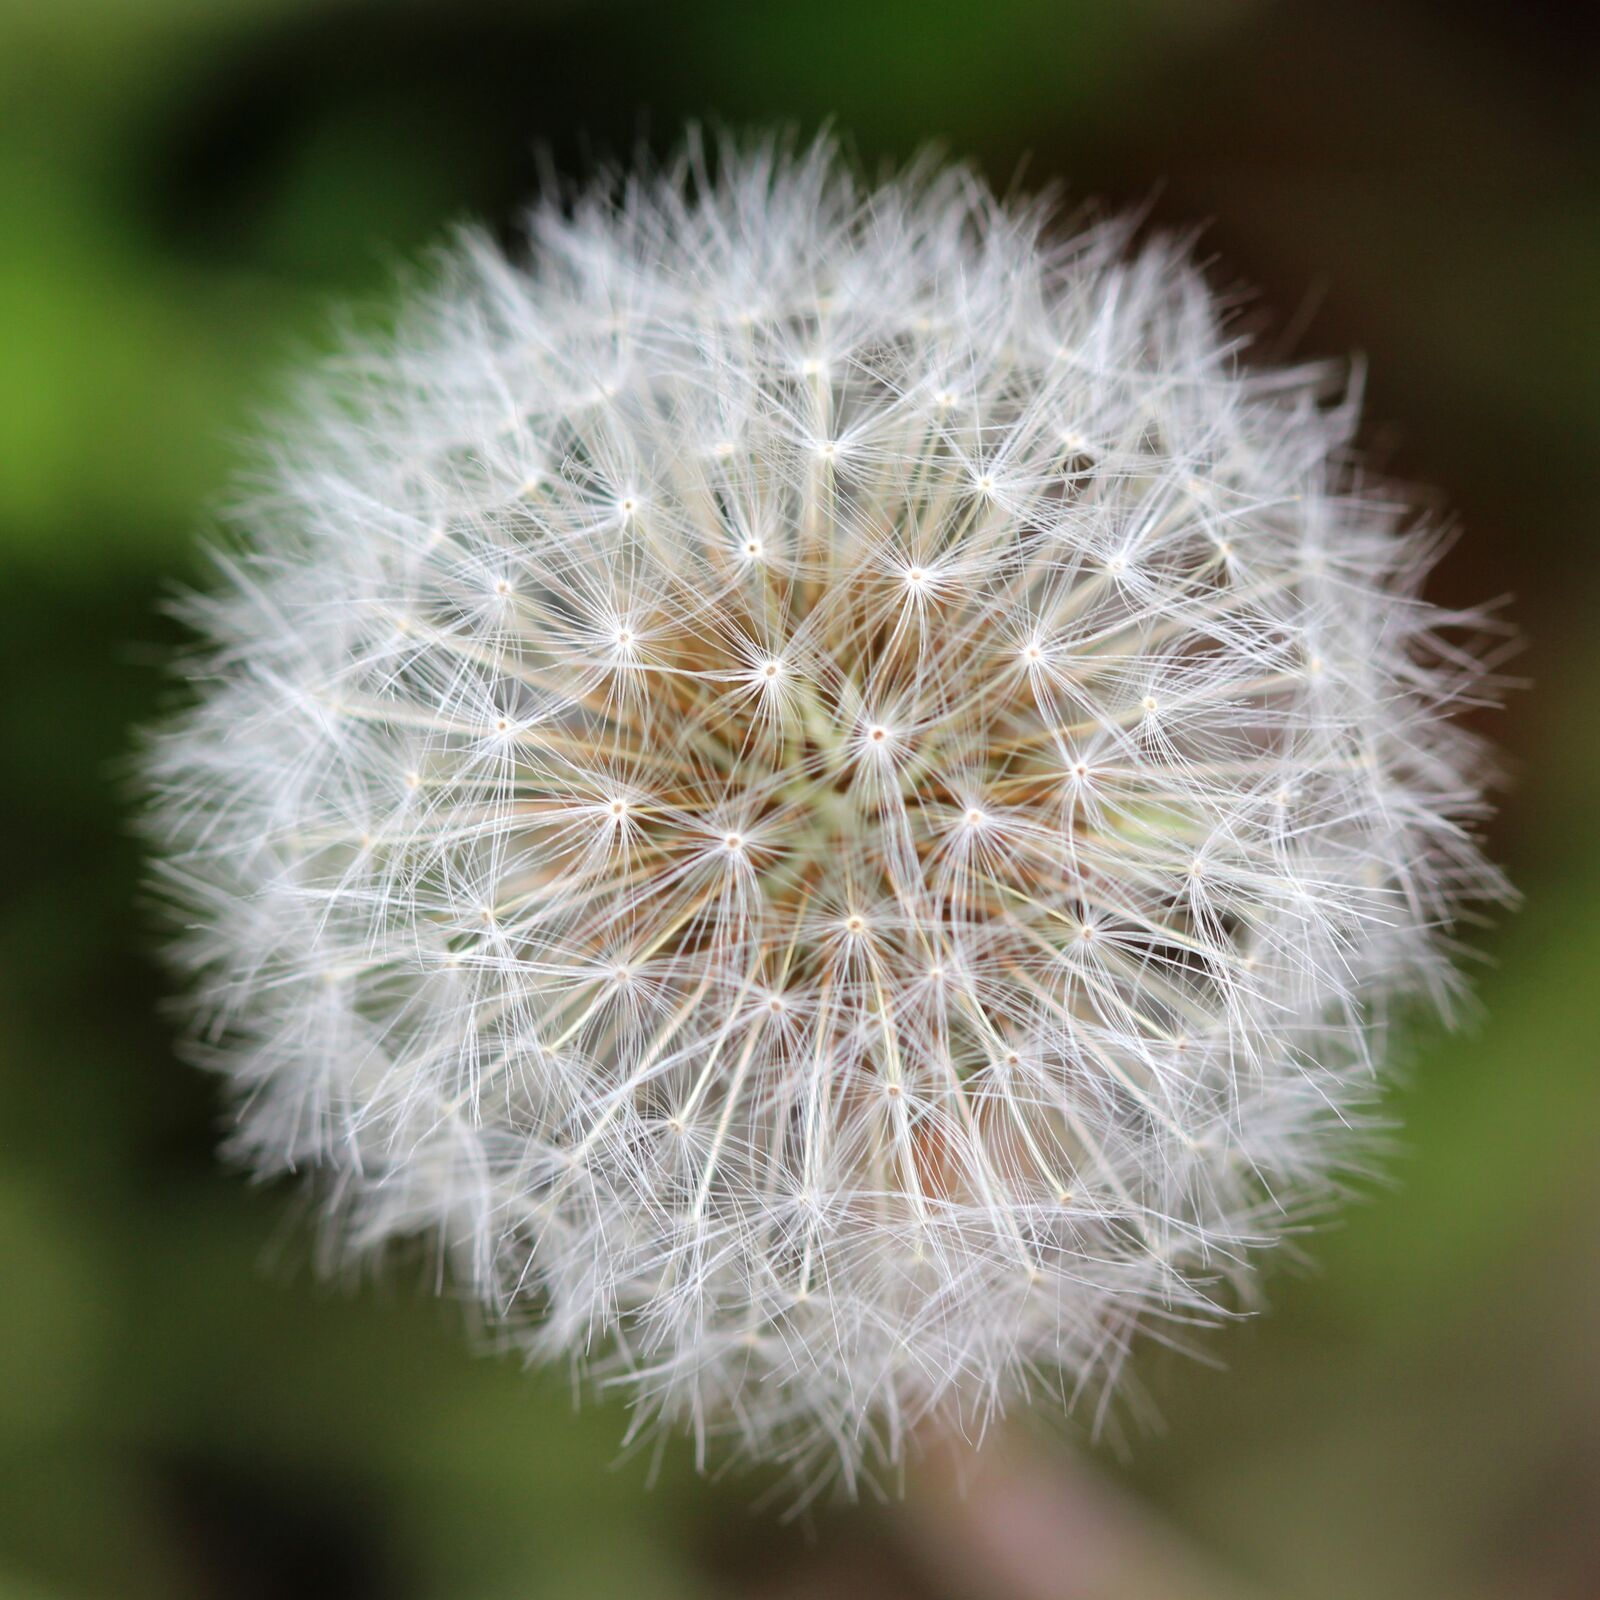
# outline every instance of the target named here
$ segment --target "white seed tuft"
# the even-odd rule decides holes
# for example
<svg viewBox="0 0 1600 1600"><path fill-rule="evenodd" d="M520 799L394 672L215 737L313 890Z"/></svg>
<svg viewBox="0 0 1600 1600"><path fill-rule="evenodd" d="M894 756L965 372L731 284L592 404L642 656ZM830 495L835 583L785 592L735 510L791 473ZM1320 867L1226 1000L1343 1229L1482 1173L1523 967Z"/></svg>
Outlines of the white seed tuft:
<svg viewBox="0 0 1600 1600"><path fill-rule="evenodd" d="M1044 211L1003 206L962 170L857 187L823 145L798 156L767 145L537 211L526 262L470 235L385 341L359 345L313 384L214 594L191 607L212 648L195 703L151 751L165 879L186 910L203 1040L238 1092L237 1150L259 1170L324 1170L341 1255L430 1234L513 1338L540 1354L576 1353L661 1418L814 1468L894 1455L929 1412L973 1425L1034 1386L1104 1388L1141 1325L1179 1331L1249 1285L1250 1255L1335 1196L1376 1089L1392 999L1455 993L1446 934L1460 901L1500 890L1474 845L1482 753L1441 714L1480 680L1469 649L1416 594L1434 546L1345 466L1355 409L1322 367L1250 371L1183 252L1116 223L1046 241Z"/></svg>

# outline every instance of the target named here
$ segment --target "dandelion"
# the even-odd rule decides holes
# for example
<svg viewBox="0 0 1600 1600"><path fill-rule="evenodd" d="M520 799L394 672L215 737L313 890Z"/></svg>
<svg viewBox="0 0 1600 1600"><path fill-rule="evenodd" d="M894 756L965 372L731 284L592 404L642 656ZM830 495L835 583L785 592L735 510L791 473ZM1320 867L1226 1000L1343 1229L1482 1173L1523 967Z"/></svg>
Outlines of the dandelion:
<svg viewBox="0 0 1600 1600"><path fill-rule="evenodd" d="M1404 502L1366 488L1347 454L1358 402L1327 366L1251 369L1185 252L1112 221L1057 235L1047 208L1001 204L970 173L925 164L876 188L852 181L829 149L757 144L542 206L525 261L468 234L385 335L357 339L315 375L247 504L217 591L188 607L206 642L193 706L155 740L148 762L166 885L186 910L202 1050L237 1092L236 1154L259 1172L321 1172L340 1258L425 1234L508 1337L539 1357L569 1354L653 1418L808 1471L890 1459L930 1415L973 1431L1022 1396L1112 1394L1137 1331L1171 1339L1248 1297L1261 1250L1328 1204L1359 1159L1398 1000L1456 995L1449 934L1457 906L1501 887L1478 853L1482 752L1444 713L1480 690L1474 619L1418 599L1436 544Z"/></svg>

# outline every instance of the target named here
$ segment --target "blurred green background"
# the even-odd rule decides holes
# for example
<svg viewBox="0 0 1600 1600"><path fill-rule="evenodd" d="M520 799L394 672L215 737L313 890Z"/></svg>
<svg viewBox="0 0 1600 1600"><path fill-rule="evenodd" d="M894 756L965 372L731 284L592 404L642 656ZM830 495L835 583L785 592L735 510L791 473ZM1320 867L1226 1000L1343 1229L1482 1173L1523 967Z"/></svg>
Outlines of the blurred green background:
<svg viewBox="0 0 1600 1600"><path fill-rule="evenodd" d="M585 1596L1151 1596L1184 1593L1487 1600L1600 1596L1600 515L1600 97L1592 9L1545 3L1279 5L1260 0L875 0L346 4L309 0L14 0L0 8L0 1534L0 1600ZM1273 1277L1271 1315L1206 1340L1221 1369L1147 1356L1140 1379L1163 1423L1075 1468L1069 1440L1021 1429L1016 1479L959 1504L915 1472L909 1502L821 1509L796 1526L757 1506L760 1478L695 1479L681 1447L618 1461L619 1413L573 1406L566 1379L466 1355L459 1314L403 1281L350 1293L317 1283L290 1199L217 1170L213 1086L176 1062L127 822L127 733L162 701L160 595L200 571L191 542L285 366L326 341L330 304L385 292L392 266L466 215L510 225L547 157L565 171L710 113L737 124L835 119L866 158L904 156L933 136L1004 183L1054 181L1177 226L1200 220L1218 284L1258 286L1267 346L1371 356L1370 450L1395 472L1442 486L1465 530L1432 591L1447 603L1513 593L1532 689L1486 722L1516 771L1493 837L1528 903L1481 937L1483 1018L1462 1037L1421 1036L1395 1105L1407 1128L1394 1179L1313 1244L1313 1266ZM1171 1558L1161 1578L1111 1554L1096 1577L1075 1527Z"/></svg>

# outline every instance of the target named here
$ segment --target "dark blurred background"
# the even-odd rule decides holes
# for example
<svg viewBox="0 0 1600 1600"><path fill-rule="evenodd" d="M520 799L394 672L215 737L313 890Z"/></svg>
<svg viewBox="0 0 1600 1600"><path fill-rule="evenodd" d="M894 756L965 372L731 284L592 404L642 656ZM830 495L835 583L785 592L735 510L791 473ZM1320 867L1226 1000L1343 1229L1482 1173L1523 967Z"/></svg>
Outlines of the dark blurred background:
<svg viewBox="0 0 1600 1600"><path fill-rule="evenodd" d="M1593 8L1548 1L1287 5L1258 0L874 0L346 4L325 0L12 0L0 8L0 1600L798 1596L985 1597L1247 1594L1314 1600L1570 1600L1600 1594L1600 631L1600 91ZM160 596L201 570L192 545L254 419L292 361L326 343L330 305L388 293L392 267L465 216L509 227L547 159L566 173L710 115L733 125L834 121L869 163L939 140L1005 185L1055 183L1202 233L1219 287L1255 286L1264 348L1370 357L1369 450L1387 470L1440 486L1464 529L1432 592L1447 603L1513 594L1531 689L1487 721L1516 775L1493 834L1527 904L1481 936L1483 1018L1461 1037L1419 1033L1395 1108L1407 1130L1393 1177L1271 1283L1271 1315L1205 1340L1220 1369L1148 1355L1139 1375L1163 1426L1129 1425L1125 1456L1022 1426L962 1503L934 1464L913 1474L908 1502L820 1509L797 1525L756 1506L761 1478L695 1479L682 1447L618 1460L619 1413L572 1403L566 1378L467 1355L459 1314L403 1281L353 1294L317 1284L289 1198L218 1171L213 1086L176 1061L126 816L128 732L162 701Z"/></svg>

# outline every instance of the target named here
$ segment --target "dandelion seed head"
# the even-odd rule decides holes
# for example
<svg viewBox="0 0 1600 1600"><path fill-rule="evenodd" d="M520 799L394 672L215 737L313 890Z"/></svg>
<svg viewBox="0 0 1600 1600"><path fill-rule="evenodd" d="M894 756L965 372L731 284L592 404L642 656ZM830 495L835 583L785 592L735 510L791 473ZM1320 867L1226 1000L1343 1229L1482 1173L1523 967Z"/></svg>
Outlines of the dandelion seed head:
<svg viewBox="0 0 1600 1600"><path fill-rule="evenodd" d="M849 178L829 149L756 144L538 209L524 257L468 234L383 339L356 344L310 384L212 593L189 608L208 646L192 708L154 740L148 763L163 880L181 904L206 1057L238 1090L237 1153L256 1169L325 1172L336 1254L429 1235L510 1338L539 1356L573 1356L667 1424L814 1472L889 1457L930 1413L970 1428L1033 1392L1091 1393L1116 1381L1138 1329L1173 1337L1248 1293L1260 1249L1332 1201L1359 1155L1396 998L1457 995L1449 932L1460 903L1502 890L1476 847L1484 754L1446 713L1481 688L1469 616L1444 616L1417 595L1435 544L1394 496L1368 496L1349 460L1355 409L1328 368L1252 369L1182 249L1113 221L1059 237L1045 208L1000 203L969 172L926 165L874 188Z"/></svg>

